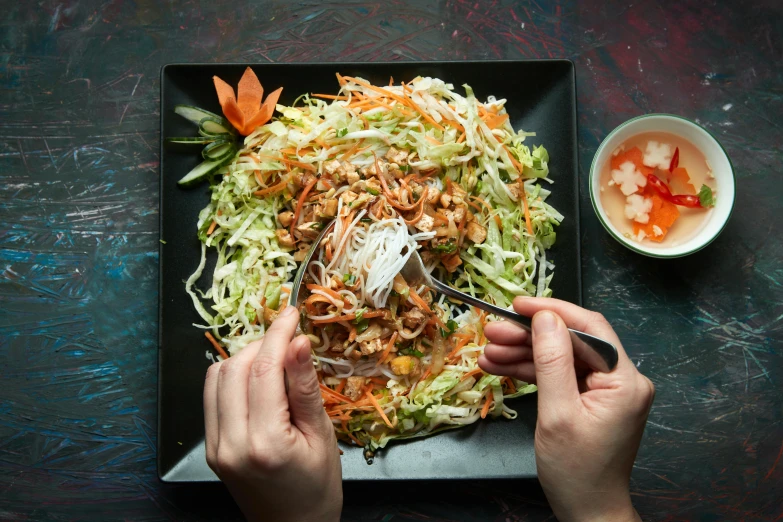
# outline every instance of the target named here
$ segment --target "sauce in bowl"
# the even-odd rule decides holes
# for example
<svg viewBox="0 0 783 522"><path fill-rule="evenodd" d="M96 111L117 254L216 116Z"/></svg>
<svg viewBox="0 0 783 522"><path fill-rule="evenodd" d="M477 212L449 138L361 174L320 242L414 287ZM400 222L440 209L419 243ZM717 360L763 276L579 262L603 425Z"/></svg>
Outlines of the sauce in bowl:
<svg viewBox="0 0 783 522"><path fill-rule="evenodd" d="M689 141L673 134L658 132L644 132L630 137L614 150L603 166L600 175L600 199L602 207L611 223L627 238L650 247L667 247L676 246L696 236L707 224L711 216L716 183L712 170L703 153Z"/></svg>

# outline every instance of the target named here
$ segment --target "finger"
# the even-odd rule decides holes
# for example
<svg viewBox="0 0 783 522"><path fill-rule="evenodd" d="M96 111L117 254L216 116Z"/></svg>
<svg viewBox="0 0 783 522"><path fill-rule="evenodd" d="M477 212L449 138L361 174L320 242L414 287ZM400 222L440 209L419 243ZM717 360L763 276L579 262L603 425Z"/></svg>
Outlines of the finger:
<svg viewBox="0 0 783 522"><path fill-rule="evenodd" d="M579 330L604 339L614 344L618 351L618 369L622 366L621 370L627 370L629 365L633 366L616 334L611 326L601 314L593 311L587 310L575 304L552 298L545 298L519 297L514 300L513 305L516 312L531 318L540 311L547 310L557 313L569 328Z"/></svg>
<svg viewBox="0 0 783 522"><path fill-rule="evenodd" d="M535 383L535 369L532 361L527 361L509 364L499 364L488 359L484 354L478 357L478 363L482 370L492 375L509 376L523 381L529 383Z"/></svg>
<svg viewBox="0 0 783 522"><path fill-rule="evenodd" d="M556 411L561 413L574 407L579 399L579 393L574 365L573 349L570 340L570 336L563 320L557 315L549 311L541 311L534 316L532 323L533 353L536 376L536 383L539 389L539 414L543 416L547 413Z"/></svg>
<svg viewBox="0 0 783 522"><path fill-rule="evenodd" d="M218 372L217 387L217 412L219 431L219 444L226 443L232 445L241 444L247 431L248 407L248 380L251 364L261 344L257 341L246 346L236 355L222 362Z"/></svg>
<svg viewBox="0 0 783 522"><path fill-rule="evenodd" d="M288 417L288 400L285 389L284 378L284 366L285 354L294 335L299 319L297 308L289 306L284 309L266 332L262 345L251 365L248 389L248 397L250 408L248 425L252 433L265 433L284 430L290 421Z"/></svg>
<svg viewBox="0 0 783 522"><path fill-rule="evenodd" d="M330 436L333 429L324 409L317 376L312 362L310 340L302 334L291 342L285 358L285 367L289 382L288 399L292 422L308 439L315 437L322 439Z"/></svg>
<svg viewBox="0 0 783 522"><path fill-rule="evenodd" d="M491 322L485 326L484 331L485 335L491 342L506 345L521 345L530 343L530 335L525 329L509 321L498 321Z"/></svg>
<svg viewBox="0 0 783 522"><path fill-rule="evenodd" d="M509 345L490 343L485 346L484 351L484 355L492 362L500 364L505 364L516 363L524 361L532 361L532 347L528 345Z"/></svg>
<svg viewBox="0 0 783 522"><path fill-rule="evenodd" d="M218 432L219 428L217 410L217 389L218 373L222 362L212 364L208 369L205 380L203 396L203 401L205 425L205 440L206 458L209 465L214 468L217 460Z"/></svg>

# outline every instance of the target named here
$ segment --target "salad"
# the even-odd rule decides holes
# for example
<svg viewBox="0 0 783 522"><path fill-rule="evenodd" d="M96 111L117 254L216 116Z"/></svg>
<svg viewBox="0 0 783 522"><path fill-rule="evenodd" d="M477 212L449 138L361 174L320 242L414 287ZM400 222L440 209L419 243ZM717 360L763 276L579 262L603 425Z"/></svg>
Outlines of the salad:
<svg viewBox="0 0 783 522"><path fill-rule="evenodd" d="M236 353L251 341L258 340L288 300L291 280L317 235L334 219L334 228L322 241L303 281L309 293L301 308L303 332L310 338L324 405L340 439L365 448L368 455L395 439L417 437L469 424L486 417L516 417L505 400L535 391L535 386L510 378L486 374L476 364L486 342L483 327L495 318L435 294L427 287L411 287L398 272L416 250L433 276L475 296L506 308L516 295L549 296L554 265L546 258L563 216L548 203L548 151L542 146L530 148L525 142L536 134L512 129L503 99L478 100L467 84L464 96L439 78L417 77L409 83L374 85L363 79L337 75L337 94L304 93L289 106L277 104L280 89L263 99L263 88L249 67L236 91L216 76L215 83L225 118L194 107L178 106L177 112L200 126L198 138L171 138L167 141L204 144L204 161L181 180L183 186L209 180L210 198L196 222L202 259L185 286L204 324L200 325L222 359ZM209 286L198 287L209 250L218 258Z"/></svg>

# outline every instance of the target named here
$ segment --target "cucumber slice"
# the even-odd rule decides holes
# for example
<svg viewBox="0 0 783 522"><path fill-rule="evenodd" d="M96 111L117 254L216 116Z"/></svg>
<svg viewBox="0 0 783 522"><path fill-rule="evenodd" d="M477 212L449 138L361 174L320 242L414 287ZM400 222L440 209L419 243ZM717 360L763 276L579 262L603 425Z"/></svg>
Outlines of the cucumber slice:
<svg viewBox="0 0 783 522"><path fill-rule="evenodd" d="M165 143L190 144L208 144L214 142L220 138L209 136L199 136L197 137L175 137L165 138Z"/></svg>
<svg viewBox="0 0 783 522"><path fill-rule="evenodd" d="M191 186L207 179L212 174L218 171L222 167L233 161L234 155L232 154L227 157L220 160L208 160L201 163L195 167L177 182L180 186Z"/></svg>
<svg viewBox="0 0 783 522"><path fill-rule="evenodd" d="M224 159L229 156L234 154L236 151L234 144L225 140L216 141L206 146L202 151L202 156L205 160L218 161Z"/></svg>
<svg viewBox="0 0 783 522"><path fill-rule="evenodd" d="M221 119L220 116L205 110L193 106L185 105L176 105L174 109L175 113L198 125L205 118L210 118Z"/></svg>
<svg viewBox="0 0 783 522"><path fill-rule="evenodd" d="M232 134L231 128L227 121L221 118L205 117L199 123L199 133L203 136L218 136L224 134Z"/></svg>

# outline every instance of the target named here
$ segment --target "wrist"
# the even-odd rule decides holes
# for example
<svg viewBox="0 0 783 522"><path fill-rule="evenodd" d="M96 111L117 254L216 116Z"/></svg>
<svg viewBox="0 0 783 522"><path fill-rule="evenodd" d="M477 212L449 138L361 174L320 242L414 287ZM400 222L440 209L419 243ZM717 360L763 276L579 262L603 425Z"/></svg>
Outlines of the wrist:
<svg viewBox="0 0 783 522"><path fill-rule="evenodd" d="M641 522L641 519L632 504L629 496L625 499L602 505L583 505L580 509L567 510L567 512L552 505L553 510L559 522Z"/></svg>

